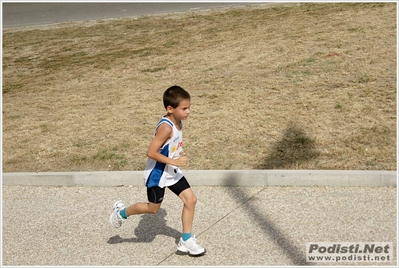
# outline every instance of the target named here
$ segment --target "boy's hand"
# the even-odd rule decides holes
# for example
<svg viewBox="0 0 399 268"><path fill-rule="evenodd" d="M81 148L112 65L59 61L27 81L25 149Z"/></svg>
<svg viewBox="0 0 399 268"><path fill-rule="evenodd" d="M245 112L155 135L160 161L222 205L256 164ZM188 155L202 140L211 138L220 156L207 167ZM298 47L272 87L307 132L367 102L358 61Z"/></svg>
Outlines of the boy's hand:
<svg viewBox="0 0 399 268"><path fill-rule="evenodd" d="M179 167L186 166L188 161L188 158L186 156L182 156L176 159L174 159L174 163L175 161L174 165Z"/></svg>

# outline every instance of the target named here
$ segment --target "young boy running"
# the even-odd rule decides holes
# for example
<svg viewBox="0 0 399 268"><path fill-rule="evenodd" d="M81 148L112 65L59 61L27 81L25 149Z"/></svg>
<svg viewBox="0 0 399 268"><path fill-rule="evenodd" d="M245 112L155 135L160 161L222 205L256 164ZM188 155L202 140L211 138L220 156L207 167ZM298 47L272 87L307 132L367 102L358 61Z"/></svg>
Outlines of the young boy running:
<svg viewBox="0 0 399 268"><path fill-rule="evenodd" d="M126 220L129 216L139 214L154 214L158 212L162 203L166 187L176 194L184 203L182 214L182 222L183 232L177 247L178 251L187 252L191 255L201 255L206 253L205 249L197 244L195 237L191 235L195 206L197 199L184 175L179 167L185 166L188 160L186 156L182 156L182 134L183 120L187 119L190 113L190 97L189 93L179 86L172 86L165 91L163 95L163 101L167 114L160 120L155 129L154 136L149 146L147 153L148 158L144 175L144 181L147 188L148 203L140 202L126 207L121 201L117 201L113 206L113 211L110 217L111 224L116 228L121 227L123 220Z"/></svg>

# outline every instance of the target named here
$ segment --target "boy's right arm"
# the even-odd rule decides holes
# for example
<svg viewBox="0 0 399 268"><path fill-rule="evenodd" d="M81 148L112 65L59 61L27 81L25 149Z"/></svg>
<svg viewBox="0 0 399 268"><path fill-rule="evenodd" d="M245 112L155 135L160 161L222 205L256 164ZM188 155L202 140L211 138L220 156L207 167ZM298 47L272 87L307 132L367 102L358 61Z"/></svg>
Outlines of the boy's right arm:
<svg viewBox="0 0 399 268"><path fill-rule="evenodd" d="M161 124L158 128L155 136L151 142L147 152L147 156L150 158L155 160L155 161L163 163L180 167L186 165L188 160L185 156L175 159L170 158L159 153L159 150L172 135L172 128L167 124Z"/></svg>

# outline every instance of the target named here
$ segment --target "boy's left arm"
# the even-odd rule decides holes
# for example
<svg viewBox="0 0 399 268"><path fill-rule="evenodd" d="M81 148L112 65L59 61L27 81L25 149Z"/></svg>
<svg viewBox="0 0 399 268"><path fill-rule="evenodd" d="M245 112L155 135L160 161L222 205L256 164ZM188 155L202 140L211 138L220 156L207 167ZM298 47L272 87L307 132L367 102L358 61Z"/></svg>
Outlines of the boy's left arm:
<svg viewBox="0 0 399 268"><path fill-rule="evenodd" d="M158 128L155 136L151 142L147 152L147 156L150 158L155 160L155 161L179 167L184 166L187 164L188 158L184 156L174 159L170 158L159 153L159 149L164 145L167 140L169 140L172 134L172 129L169 125L165 124L161 124Z"/></svg>

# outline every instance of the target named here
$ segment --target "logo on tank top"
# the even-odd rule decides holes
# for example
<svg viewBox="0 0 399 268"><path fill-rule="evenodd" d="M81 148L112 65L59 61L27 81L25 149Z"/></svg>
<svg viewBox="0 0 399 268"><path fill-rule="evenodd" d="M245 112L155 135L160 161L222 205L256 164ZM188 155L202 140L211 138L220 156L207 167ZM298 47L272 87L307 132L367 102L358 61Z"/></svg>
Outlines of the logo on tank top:
<svg viewBox="0 0 399 268"><path fill-rule="evenodd" d="M178 145L173 146L171 150L172 153L174 153L179 150L182 146L182 142L179 142Z"/></svg>

